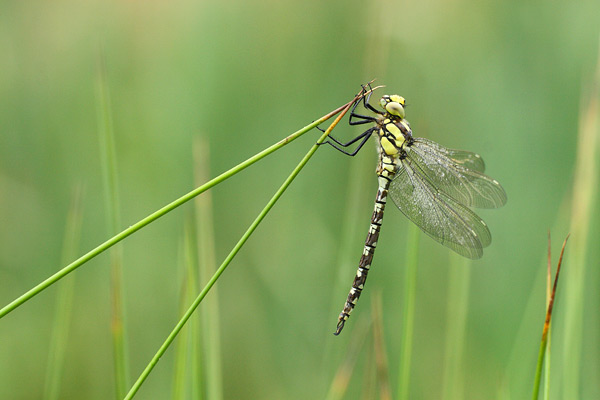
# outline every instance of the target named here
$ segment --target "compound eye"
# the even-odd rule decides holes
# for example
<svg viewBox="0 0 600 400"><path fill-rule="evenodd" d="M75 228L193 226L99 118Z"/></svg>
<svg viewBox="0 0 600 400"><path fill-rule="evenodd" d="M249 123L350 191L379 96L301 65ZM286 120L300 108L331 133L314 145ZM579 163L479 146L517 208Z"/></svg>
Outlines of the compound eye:
<svg viewBox="0 0 600 400"><path fill-rule="evenodd" d="M397 95L391 95L393 96L388 96L390 97L390 101L399 103L400 104L403 106L405 106L405 101L404 97Z"/></svg>
<svg viewBox="0 0 600 400"><path fill-rule="evenodd" d="M396 102L390 102L384 105L382 104L387 112L392 115L397 116L401 118L405 118L405 112L404 108L400 103Z"/></svg>
<svg viewBox="0 0 600 400"><path fill-rule="evenodd" d="M387 105L390 99L389 100L389 96L385 95L380 100L380 104L382 108L386 109L386 105Z"/></svg>

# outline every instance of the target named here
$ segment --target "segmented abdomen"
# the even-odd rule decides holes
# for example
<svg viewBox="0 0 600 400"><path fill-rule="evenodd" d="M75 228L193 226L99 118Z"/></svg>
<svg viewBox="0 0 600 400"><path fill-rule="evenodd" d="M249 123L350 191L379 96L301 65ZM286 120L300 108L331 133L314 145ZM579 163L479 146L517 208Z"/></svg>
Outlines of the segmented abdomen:
<svg viewBox="0 0 600 400"><path fill-rule="evenodd" d="M335 335L339 335L356 304L362 292L372 261L380 231L387 198L388 191L391 181L395 175L395 163L386 156L380 163L377 170L379 179L379 188L375 200L375 204L367 237L356 275L343 309L338 318L338 323Z"/></svg>

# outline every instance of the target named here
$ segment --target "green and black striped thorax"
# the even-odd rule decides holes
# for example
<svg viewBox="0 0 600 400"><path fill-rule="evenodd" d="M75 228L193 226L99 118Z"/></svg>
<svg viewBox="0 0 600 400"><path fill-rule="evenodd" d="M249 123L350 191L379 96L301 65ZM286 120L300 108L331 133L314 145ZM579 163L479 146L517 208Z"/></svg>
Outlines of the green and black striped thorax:
<svg viewBox="0 0 600 400"><path fill-rule="evenodd" d="M397 157L401 159L405 157L413 142L412 132L409 124L405 118L405 100L402 96L394 95L384 95L380 100L380 104L385 112L377 118L378 136L380 145L379 148L380 155L386 155L395 158Z"/></svg>

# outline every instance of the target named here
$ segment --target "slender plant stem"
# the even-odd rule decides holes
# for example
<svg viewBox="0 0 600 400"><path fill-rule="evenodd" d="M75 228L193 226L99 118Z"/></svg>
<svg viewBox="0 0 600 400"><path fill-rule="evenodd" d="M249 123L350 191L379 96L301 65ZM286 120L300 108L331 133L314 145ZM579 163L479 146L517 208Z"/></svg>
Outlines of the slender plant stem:
<svg viewBox="0 0 600 400"><path fill-rule="evenodd" d="M51 285L55 283L85 263L150 223L187 202L200 194L232 176L296 139L338 113L343 110L351 106L357 98L331 112L285 138L206 183L163 207L114 236L82 256L57 272L34 287L8 304L0 310L0 319L9 313Z"/></svg>
<svg viewBox="0 0 600 400"><path fill-rule="evenodd" d="M42 400L56 400L60 398L60 386L65 372L64 363L69 345L69 329L71 325L75 284L75 275L58 285L58 290L52 328L49 355L46 370L46 378ZM83 216L82 204L83 186L77 185L72 196L71 205L68 211L61 261L66 262L76 255L81 236L81 228Z"/></svg>
<svg viewBox="0 0 600 400"><path fill-rule="evenodd" d="M288 187L313 155L319 146L326 138L334 127L338 123L355 101L361 97L358 94L354 99L345 106L342 112L311 148L270 200L240 239L191 305L172 331L134 384L125 398L125 400L132 399L148 376L185 324L227 267L254 231Z"/></svg>
<svg viewBox="0 0 600 400"><path fill-rule="evenodd" d="M544 366L544 381L543 400L549 400L550 392L550 382L551 360L551 342L552 326L550 321L549 327L545 353ZM552 276L551 253L551 234L549 229L548 231L548 243L547 266L547 279L546 302L546 309L548 308L552 295Z"/></svg>
<svg viewBox="0 0 600 400"><path fill-rule="evenodd" d="M594 259L589 260L589 251L596 246L593 233L597 231L593 214L597 209L599 174L598 161L600 153L600 47L597 51L597 63L593 79L584 81L582 86L587 89L582 93L579 122L571 203L570 226L569 230L573 235L569 257L570 273L565 285L564 314L565 318L561 349L563 362L560 369L562 373L562 399L580 399L584 397L581 392L584 363L582 363L583 353L596 350L597 346L594 342L589 340L588 332L585 332L584 323L586 303L584 299L590 295L591 286L587 280L595 263Z"/></svg>
<svg viewBox="0 0 600 400"><path fill-rule="evenodd" d="M398 389L398 398L402 400L409 400L410 388L410 380L414 326L414 321L416 294L416 287L418 256L419 238L420 232L418 227L413 224L409 224L409 229L406 250L406 266L405 277L404 298L403 321L401 337L401 353L399 370Z"/></svg>
<svg viewBox="0 0 600 400"><path fill-rule="evenodd" d="M540 385L542 370L547 343L552 314L556 293L558 281L565 249L569 236L568 234L563 243L554 280L554 282L550 299L548 303L547 309L538 356L538 359L534 381L534 385L532 397L532 400L537 400L539 395Z"/></svg>
<svg viewBox="0 0 600 400"><path fill-rule="evenodd" d="M206 393L206 399L215 400L223 400L223 382L222 375L220 315L217 287L214 287L212 297L206 300L200 321L193 319L192 323L201 323L200 331L196 336L198 349L201 349L202 359L202 373L196 380L198 384L193 386L204 389L191 396L195 399L200 399L200 393ZM196 262L199 271L199 282L206 282L217 269L216 252L214 239L215 233L213 219L213 206L211 192L199 197L194 200L195 205L196 247L198 258ZM200 183L209 178L209 159L210 155L208 139L202 137L194 141L193 153L195 177L194 181ZM194 361L198 360L199 356L195 356ZM198 293L197 289L192 293ZM201 379L202 375L206 379Z"/></svg>
<svg viewBox="0 0 600 400"><path fill-rule="evenodd" d="M375 356L376 376L376 381L380 400L389 400L393 399L389 376L389 365L387 357L387 353L384 336L382 303L381 292L377 291L374 296L372 304L373 324L373 352Z"/></svg>
<svg viewBox="0 0 600 400"><path fill-rule="evenodd" d="M198 330L198 320L195 318L190 320L188 327L182 331L179 337L180 339L175 347L175 356L172 394L171 399L176 400L185 399L188 386L193 394L191 398L196 399L202 399L199 391L195 391L194 385L200 380L201 371L196 369L197 365L193 360L199 356L197 343L202 332ZM198 292L196 271L195 266L197 263L195 252L196 235L193 231L192 223L189 220L185 223L182 247L182 261L184 270L182 276L181 294L179 304L179 312L184 313L188 303L194 300L194 295ZM125 393L120 398L125 397Z"/></svg>
<svg viewBox="0 0 600 400"><path fill-rule="evenodd" d="M445 354L443 364L443 370L441 386L442 390L440 399L461 399L465 397L463 383L465 381L462 371L465 369L461 366L465 341L465 336L467 321L470 278L469 260L454 254L450 254L450 267L448 271L446 326L446 333Z"/></svg>
<svg viewBox="0 0 600 400"><path fill-rule="evenodd" d="M113 235L118 233L121 222L119 207L117 160L109 89L104 54L101 50L99 58L97 84L98 122L99 144L105 196L105 206L107 210L109 233ZM127 339L127 326L126 322L123 289L123 260L122 245L117 245L110 249L110 291L111 303L110 326L113 349L113 358L116 398L123 398L129 385L129 365Z"/></svg>

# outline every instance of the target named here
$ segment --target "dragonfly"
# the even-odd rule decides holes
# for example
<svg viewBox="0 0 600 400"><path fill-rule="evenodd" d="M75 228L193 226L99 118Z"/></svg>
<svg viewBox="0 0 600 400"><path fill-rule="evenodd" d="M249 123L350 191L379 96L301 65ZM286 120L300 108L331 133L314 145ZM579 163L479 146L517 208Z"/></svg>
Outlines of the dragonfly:
<svg viewBox="0 0 600 400"><path fill-rule="evenodd" d="M398 95L383 95L379 102L381 111L369 103L372 91L363 86L362 99L354 104L349 119L349 125L373 124L370 128L348 142L344 143L330 135L326 143L348 156L355 156L371 136L375 138L378 157L376 172L378 179L378 186L373 214L356 275L342 311L339 316L335 336L340 335L364 288L379 236L388 195L403 214L433 239L464 257L471 259L482 258L484 248L491 244L491 234L487 225L470 207L489 209L501 207L507 200L506 192L498 181L484 174L485 164L480 155L472 152L447 148L426 138L413 137L409 122L405 118L405 98ZM357 114L356 109L361 102L366 111L373 112L375 116ZM349 150L354 143L358 143L353 150Z"/></svg>

